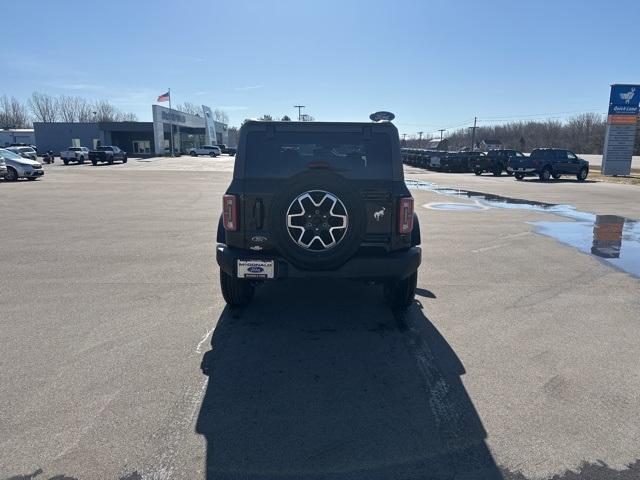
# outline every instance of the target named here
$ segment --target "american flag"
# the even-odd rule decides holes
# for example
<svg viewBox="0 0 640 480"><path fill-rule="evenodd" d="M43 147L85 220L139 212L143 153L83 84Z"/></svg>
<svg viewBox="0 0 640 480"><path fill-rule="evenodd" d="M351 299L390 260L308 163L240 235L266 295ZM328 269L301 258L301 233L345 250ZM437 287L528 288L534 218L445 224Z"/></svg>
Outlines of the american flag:
<svg viewBox="0 0 640 480"><path fill-rule="evenodd" d="M158 95L157 102L165 102L170 100L170 94L171 93L167 92L163 94L159 96Z"/></svg>

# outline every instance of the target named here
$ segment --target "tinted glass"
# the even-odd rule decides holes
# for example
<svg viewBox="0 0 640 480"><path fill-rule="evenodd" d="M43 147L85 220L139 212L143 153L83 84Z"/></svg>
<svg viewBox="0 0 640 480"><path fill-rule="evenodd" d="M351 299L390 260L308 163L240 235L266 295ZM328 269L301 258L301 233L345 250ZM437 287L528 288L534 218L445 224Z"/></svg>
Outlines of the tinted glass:
<svg viewBox="0 0 640 480"><path fill-rule="evenodd" d="M4 149L0 149L0 154L3 158L8 159L16 159L21 160L22 158L21 156L12 151Z"/></svg>
<svg viewBox="0 0 640 480"><path fill-rule="evenodd" d="M305 171L314 166L327 168L348 178L379 179L392 178L391 140L389 135L381 133L373 134L369 140L365 139L362 134L350 133L323 133L289 132L278 133L274 138L268 138L266 132L250 132L247 138L247 151L245 173L246 177L285 177Z"/></svg>

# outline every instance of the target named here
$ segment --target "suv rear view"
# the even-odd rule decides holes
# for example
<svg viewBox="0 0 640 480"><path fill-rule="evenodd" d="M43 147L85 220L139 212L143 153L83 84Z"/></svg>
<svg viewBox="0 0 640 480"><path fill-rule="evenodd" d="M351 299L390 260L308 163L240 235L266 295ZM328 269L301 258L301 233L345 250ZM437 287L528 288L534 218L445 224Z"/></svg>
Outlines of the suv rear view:
<svg viewBox="0 0 640 480"><path fill-rule="evenodd" d="M221 288L226 302L234 307L249 303L256 284L277 279L318 277L355 279L383 284L386 298L394 308L405 309L413 300L421 256L419 226L413 210L413 200L404 182L397 129L390 123L267 122L251 121L242 125L232 182L223 198L223 210L218 229L217 261L220 266Z"/></svg>

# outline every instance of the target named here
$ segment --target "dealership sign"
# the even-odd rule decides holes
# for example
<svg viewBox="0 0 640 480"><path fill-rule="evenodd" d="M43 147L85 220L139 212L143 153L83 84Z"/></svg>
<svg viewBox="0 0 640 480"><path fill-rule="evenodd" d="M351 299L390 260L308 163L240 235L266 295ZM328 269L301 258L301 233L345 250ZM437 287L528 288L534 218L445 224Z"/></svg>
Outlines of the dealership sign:
<svg viewBox="0 0 640 480"><path fill-rule="evenodd" d="M637 127L640 101L640 85L613 84L611 88L602 164L602 174L607 175L629 175L631 171L631 165Z"/></svg>
<svg viewBox="0 0 640 480"><path fill-rule="evenodd" d="M205 118L205 126L206 138L205 140L208 144L213 145L217 144L217 137L215 127L215 122L213 117L213 113L210 107L203 105L202 106Z"/></svg>
<svg viewBox="0 0 640 480"><path fill-rule="evenodd" d="M628 115L637 116L639 112L640 96L640 85L612 85L611 90L609 106L609 115Z"/></svg>

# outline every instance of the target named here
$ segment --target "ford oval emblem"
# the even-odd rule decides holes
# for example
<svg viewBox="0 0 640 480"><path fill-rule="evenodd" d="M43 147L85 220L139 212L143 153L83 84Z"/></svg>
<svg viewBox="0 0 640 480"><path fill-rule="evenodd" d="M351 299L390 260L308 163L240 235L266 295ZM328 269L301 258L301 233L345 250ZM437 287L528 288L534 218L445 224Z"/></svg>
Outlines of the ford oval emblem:
<svg viewBox="0 0 640 480"><path fill-rule="evenodd" d="M248 267L247 270L252 273L261 273L265 270L261 267L257 266L251 266L253 267Z"/></svg>

